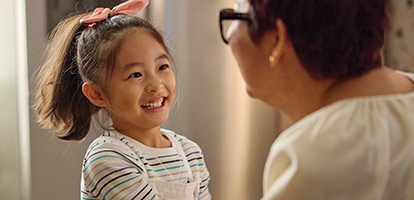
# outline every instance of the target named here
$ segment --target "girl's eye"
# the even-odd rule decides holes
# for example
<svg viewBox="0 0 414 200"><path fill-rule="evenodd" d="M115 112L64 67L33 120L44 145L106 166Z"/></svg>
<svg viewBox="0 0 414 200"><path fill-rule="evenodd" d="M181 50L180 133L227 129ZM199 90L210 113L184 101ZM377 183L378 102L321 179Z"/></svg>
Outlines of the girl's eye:
<svg viewBox="0 0 414 200"><path fill-rule="evenodd" d="M161 65L159 68L159 72L160 71L167 69L169 66L167 64L163 64L165 65Z"/></svg>
<svg viewBox="0 0 414 200"><path fill-rule="evenodd" d="M132 74L127 78L137 78L142 76L142 74L138 72Z"/></svg>

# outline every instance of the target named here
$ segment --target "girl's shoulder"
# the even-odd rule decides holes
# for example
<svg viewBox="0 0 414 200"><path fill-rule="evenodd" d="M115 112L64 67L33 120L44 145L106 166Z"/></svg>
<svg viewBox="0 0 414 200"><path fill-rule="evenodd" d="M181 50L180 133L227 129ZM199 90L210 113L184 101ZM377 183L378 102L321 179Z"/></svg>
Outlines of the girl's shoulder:
<svg viewBox="0 0 414 200"><path fill-rule="evenodd" d="M99 152L101 154L117 154L124 157L128 158L128 160L133 160L137 162L138 158L133 150L119 138L108 135L106 133L101 135L91 142L85 154L85 158L87 158Z"/></svg>
<svg viewBox="0 0 414 200"><path fill-rule="evenodd" d="M96 138L89 146L85 154L83 163L83 167L91 165L98 165L102 162L108 162L110 159L118 161L122 163L124 162L129 163L136 166L142 170L144 166L135 152L126 144L119 138L107 135L108 134L103 134Z"/></svg>
<svg viewBox="0 0 414 200"><path fill-rule="evenodd" d="M88 151L101 148L110 148L114 150L123 151L128 151L126 152L132 151L124 141L123 143L123 139L124 138L113 135L110 135L114 133L108 132L103 133L103 134L96 138L92 141L88 148Z"/></svg>

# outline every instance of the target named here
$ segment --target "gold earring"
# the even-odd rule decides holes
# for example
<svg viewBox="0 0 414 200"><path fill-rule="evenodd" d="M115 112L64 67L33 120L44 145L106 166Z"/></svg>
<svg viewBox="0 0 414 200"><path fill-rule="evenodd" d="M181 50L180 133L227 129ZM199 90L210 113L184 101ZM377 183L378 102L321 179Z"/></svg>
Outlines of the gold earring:
<svg viewBox="0 0 414 200"><path fill-rule="evenodd" d="M273 69L276 65L275 57L272 55L270 56L269 57L269 61L271 69L272 67Z"/></svg>

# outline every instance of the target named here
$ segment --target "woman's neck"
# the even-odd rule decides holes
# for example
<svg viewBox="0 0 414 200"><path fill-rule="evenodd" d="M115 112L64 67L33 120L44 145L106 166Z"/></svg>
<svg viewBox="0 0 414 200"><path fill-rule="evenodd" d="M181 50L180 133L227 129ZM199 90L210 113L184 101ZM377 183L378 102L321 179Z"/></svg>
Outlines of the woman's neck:
<svg viewBox="0 0 414 200"><path fill-rule="evenodd" d="M285 114L288 118L294 122L298 121L307 115L325 106L324 99L325 93L328 89L330 85L328 81L327 83L311 83L314 85L308 84L304 84L302 89L296 91L289 94L289 96L286 100L280 107L280 111Z"/></svg>
<svg viewBox="0 0 414 200"><path fill-rule="evenodd" d="M374 69L359 77L352 78L344 81L339 82L331 86L331 89L326 92L325 104L328 104L338 100L347 98L360 97L377 96L386 95L401 94L411 92L414 90L414 86L413 81L403 75L397 73L393 70L385 67L379 67Z"/></svg>
<svg viewBox="0 0 414 200"><path fill-rule="evenodd" d="M277 110L285 114L288 118L294 122L298 121L309 114L324 106L324 97L326 92L335 81L332 79L316 80L309 75L309 74L300 63L291 62L285 65L290 67L283 70L279 70L274 73L275 79L269 79L276 82L267 83L275 88L269 90L270 92L261 99L263 100Z"/></svg>

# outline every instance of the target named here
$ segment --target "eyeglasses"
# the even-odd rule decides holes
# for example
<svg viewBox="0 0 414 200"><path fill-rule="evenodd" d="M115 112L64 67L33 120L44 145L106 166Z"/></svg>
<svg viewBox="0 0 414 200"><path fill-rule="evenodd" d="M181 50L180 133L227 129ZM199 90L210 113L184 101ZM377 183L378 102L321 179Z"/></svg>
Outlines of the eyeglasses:
<svg viewBox="0 0 414 200"><path fill-rule="evenodd" d="M244 20L248 22L250 24L249 25L253 23L254 22L252 14L248 13L238 13L233 10L235 9L224 9L220 11L219 21L220 25L221 36L225 44L228 44L228 40L230 36L230 33L228 32L232 25L235 20Z"/></svg>

